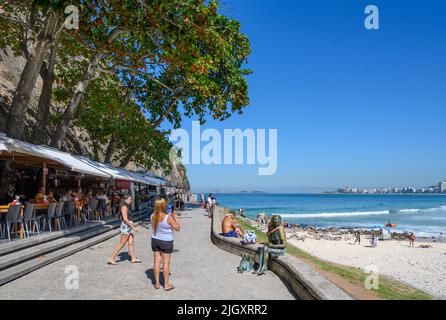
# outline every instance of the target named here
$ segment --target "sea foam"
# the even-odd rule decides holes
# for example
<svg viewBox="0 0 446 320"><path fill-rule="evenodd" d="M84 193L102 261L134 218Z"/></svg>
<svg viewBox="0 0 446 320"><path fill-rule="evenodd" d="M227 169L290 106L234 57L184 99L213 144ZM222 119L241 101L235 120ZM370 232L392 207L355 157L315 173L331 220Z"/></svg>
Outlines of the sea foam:
<svg viewBox="0 0 446 320"><path fill-rule="evenodd" d="M390 214L390 210L384 210L380 211L371 211L361 212L357 211L353 212L349 212L329 213L324 213L304 214L280 214L282 218L333 218L342 217L359 216L380 215L386 215Z"/></svg>

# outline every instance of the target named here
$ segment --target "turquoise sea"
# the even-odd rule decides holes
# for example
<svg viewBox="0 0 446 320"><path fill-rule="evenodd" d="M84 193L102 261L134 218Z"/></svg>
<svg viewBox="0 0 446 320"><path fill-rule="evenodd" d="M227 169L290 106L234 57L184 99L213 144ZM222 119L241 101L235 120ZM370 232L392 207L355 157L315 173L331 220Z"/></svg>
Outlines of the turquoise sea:
<svg viewBox="0 0 446 320"><path fill-rule="evenodd" d="M441 233L446 234L446 195L369 195L337 194L259 194L244 193L240 194L214 194L219 204L235 210L243 207L246 215L254 218L259 212L264 211L268 215L279 213L284 220L302 225L310 225L318 227L327 227L334 226L340 228L372 228L381 226L389 221L398 225L395 231L412 231L418 236L437 236Z"/></svg>

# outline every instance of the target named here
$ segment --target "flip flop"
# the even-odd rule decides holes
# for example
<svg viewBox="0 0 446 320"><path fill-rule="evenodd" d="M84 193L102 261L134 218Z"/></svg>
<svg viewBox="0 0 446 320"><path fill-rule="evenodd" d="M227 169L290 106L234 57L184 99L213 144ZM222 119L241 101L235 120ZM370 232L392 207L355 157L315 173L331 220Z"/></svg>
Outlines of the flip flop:
<svg viewBox="0 0 446 320"><path fill-rule="evenodd" d="M163 289L166 291L170 291L176 288L175 287L173 284L171 287L166 289L167 288Z"/></svg>
<svg viewBox="0 0 446 320"><path fill-rule="evenodd" d="M154 285L154 288L158 290L159 289L161 288L160 284L159 286Z"/></svg>
<svg viewBox="0 0 446 320"><path fill-rule="evenodd" d="M114 263L110 261L108 261L107 264L110 265L117 265L117 262L114 262Z"/></svg>
<svg viewBox="0 0 446 320"><path fill-rule="evenodd" d="M142 263L142 261L138 259L136 259L137 260L130 262L135 264L136 263Z"/></svg>

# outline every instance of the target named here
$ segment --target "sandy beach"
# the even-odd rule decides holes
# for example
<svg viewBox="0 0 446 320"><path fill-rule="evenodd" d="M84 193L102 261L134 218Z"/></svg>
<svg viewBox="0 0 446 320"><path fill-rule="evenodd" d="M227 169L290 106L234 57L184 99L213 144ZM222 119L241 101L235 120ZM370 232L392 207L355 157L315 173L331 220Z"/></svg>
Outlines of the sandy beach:
<svg viewBox="0 0 446 320"><path fill-rule="evenodd" d="M416 242L414 247L409 247L409 241L390 240L380 241L375 249L369 246L369 238L365 236L361 236L361 245L353 245L354 239L353 235L343 235L341 240L332 240L316 239L306 232L303 231L298 233L298 237L306 236L305 240L299 240L295 237L290 237L287 241L297 247L306 251L312 255L327 261L360 268L363 269L372 264L378 268L378 273L409 284L431 294L437 298L446 299L446 243L430 242ZM433 248L420 248L421 243L423 245L431 245Z"/></svg>

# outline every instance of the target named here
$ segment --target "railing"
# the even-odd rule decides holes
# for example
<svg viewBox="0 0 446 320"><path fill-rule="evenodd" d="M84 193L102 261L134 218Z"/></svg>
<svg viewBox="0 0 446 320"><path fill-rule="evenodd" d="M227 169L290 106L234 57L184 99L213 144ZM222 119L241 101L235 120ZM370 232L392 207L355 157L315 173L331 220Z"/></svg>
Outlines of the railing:
<svg viewBox="0 0 446 320"><path fill-rule="evenodd" d="M156 195L152 195L149 199L139 205L137 210L139 213L139 221L143 222L142 221L143 214L144 215L148 213L153 212L155 200L156 200L158 196Z"/></svg>
<svg viewBox="0 0 446 320"><path fill-rule="evenodd" d="M170 195L166 197L166 200L168 204L172 204L173 205L176 199L177 198L172 195Z"/></svg>

